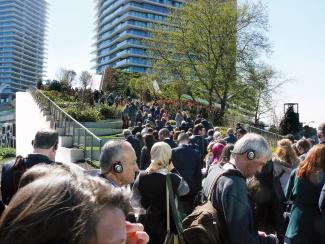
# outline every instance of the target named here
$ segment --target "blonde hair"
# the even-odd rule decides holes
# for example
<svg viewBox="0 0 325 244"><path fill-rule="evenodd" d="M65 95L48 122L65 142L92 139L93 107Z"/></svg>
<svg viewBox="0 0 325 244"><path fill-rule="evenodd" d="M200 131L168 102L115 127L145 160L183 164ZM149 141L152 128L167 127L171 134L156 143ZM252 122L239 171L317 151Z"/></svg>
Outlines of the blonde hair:
<svg viewBox="0 0 325 244"><path fill-rule="evenodd" d="M292 142L288 139L283 139L277 142L277 149L275 154L282 160L289 164L295 167L299 159L296 153L292 147Z"/></svg>
<svg viewBox="0 0 325 244"><path fill-rule="evenodd" d="M151 149L151 162L148 168L147 167L147 171L152 172L156 172L157 170L164 169L168 170L169 163L171 158L171 154L172 154L171 148L167 143L163 142L158 142L154 144Z"/></svg>

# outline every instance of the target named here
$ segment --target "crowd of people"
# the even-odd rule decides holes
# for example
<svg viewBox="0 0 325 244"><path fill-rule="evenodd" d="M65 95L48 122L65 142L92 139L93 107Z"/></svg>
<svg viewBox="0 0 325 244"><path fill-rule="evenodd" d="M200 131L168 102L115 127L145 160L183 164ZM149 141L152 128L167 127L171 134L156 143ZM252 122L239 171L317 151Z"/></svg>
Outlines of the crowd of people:
<svg viewBox="0 0 325 244"><path fill-rule="evenodd" d="M177 212L182 216L190 215L196 206L210 199L214 208L218 210L222 243L325 243L325 122L318 127L318 145L312 139L304 138L296 141L289 135L279 141L273 153L265 138L258 134L248 133L242 125L238 123L235 128L228 128L227 135L223 135L218 127L214 127L205 119L199 116L193 121L185 112L177 112L174 119L177 124L171 125L169 112L159 106L143 107L135 112L135 117L130 116L131 100L125 106L130 106L124 113L124 122L123 139L108 141L102 148L100 159L100 172L93 177L80 170L55 161L58 144L58 133L51 130L39 130L33 141L34 151L25 158L19 157L14 161L4 165L2 169L1 188L2 198L0 226L0 243L150 243L155 244L166 243L165 238L168 230L175 234L181 234L173 217L166 199L167 188L175 195ZM166 185L167 177L171 182L171 190ZM188 243L200 243L193 240Z"/></svg>

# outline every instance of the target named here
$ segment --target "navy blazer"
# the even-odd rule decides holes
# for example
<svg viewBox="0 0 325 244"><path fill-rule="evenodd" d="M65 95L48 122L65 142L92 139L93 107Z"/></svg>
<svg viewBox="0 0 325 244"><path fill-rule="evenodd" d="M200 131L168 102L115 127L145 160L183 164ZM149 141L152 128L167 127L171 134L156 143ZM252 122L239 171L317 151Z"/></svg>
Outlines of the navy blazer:
<svg viewBox="0 0 325 244"><path fill-rule="evenodd" d="M172 150L172 161L174 166L179 173L185 180L189 184L190 191L189 195L193 195L200 191L202 187L201 161L201 159L199 151L194 149L189 145L182 144Z"/></svg>

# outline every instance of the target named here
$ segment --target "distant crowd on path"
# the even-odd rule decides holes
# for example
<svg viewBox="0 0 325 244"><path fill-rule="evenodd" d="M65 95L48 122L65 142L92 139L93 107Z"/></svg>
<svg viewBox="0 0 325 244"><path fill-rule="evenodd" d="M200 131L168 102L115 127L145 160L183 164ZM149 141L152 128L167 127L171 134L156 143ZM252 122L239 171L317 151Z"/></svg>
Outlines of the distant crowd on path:
<svg viewBox="0 0 325 244"><path fill-rule="evenodd" d="M124 139L108 141L103 147L100 157L100 173L96 176L89 176L87 173L55 161L59 136L56 131L40 130L33 141L34 151L25 158L21 157L3 166L1 184L3 211L0 221L0 243L151 243L155 244L166 243L166 236L169 230L187 243L213 243L209 237L217 234L222 243L325 243L325 122L318 127L319 145L311 139L302 138L295 142L290 134L279 141L274 154L262 136L248 132L239 122L235 128L228 128L226 136L199 115L194 121L184 113L178 112L175 117L176 126L169 124L169 113L158 106L140 109L141 121L134 121L134 126L123 130ZM190 237L185 229L180 233L179 222L184 216L189 216L199 206L209 200L217 213L218 232L206 235L206 242L199 241L199 232L194 232ZM167 204L167 197L169 190L175 198L176 206Z"/></svg>

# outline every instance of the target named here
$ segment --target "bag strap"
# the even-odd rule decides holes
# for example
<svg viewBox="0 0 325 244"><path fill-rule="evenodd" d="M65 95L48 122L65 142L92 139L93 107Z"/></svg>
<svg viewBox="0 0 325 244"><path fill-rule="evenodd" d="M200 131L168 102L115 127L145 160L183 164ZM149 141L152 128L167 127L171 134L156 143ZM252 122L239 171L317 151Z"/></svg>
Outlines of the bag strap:
<svg viewBox="0 0 325 244"><path fill-rule="evenodd" d="M210 200L212 199L213 191L214 190L217 183L217 182L221 176L228 175L236 176L244 178L244 176L236 169L225 169L222 167L220 167L220 170L216 175L214 179L212 185L211 183L210 187L208 191L208 194L207 199Z"/></svg>
<svg viewBox="0 0 325 244"><path fill-rule="evenodd" d="M296 174L295 173L294 179L290 181L290 177L289 179L288 186L289 191L289 195L287 201L286 200L285 204L290 205L292 205L294 201L293 200L292 198L294 186L295 186L297 178Z"/></svg>
<svg viewBox="0 0 325 244"><path fill-rule="evenodd" d="M210 186L209 191L208 189L208 194L207 199L210 200L211 200L212 196L213 190L214 189L217 182L219 178L227 172L227 171L220 167L221 169L221 171L217 173L217 174L213 182Z"/></svg>
<svg viewBox="0 0 325 244"><path fill-rule="evenodd" d="M173 218L178 234L179 241L181 244L185 244L185 242L183 238L183 228L180 216L175 204L175 199L173 190L172 185L171 178L171 174L167 174L166 177L166 182L167 188L169 195L169 200L172 211Z"/></svg>
<svg viewBox="0 0 325 244"><path fill-rule="evenodd" d="M169 198L169 191L167 181L166 179L166 201L167 217L167 233L170 233L170 213Z"/></svg>
<svg viewBox="0 0 325 244"><path fill-rule="evenodd" d="M18 155L15 160L15 162L12 168L13 174L13 179L12 177L13 183L13 189L14 193L16 193L18 189L19 182L21 177L26 170L25 162L25 158L23 156L19 155Z"/></svg>

